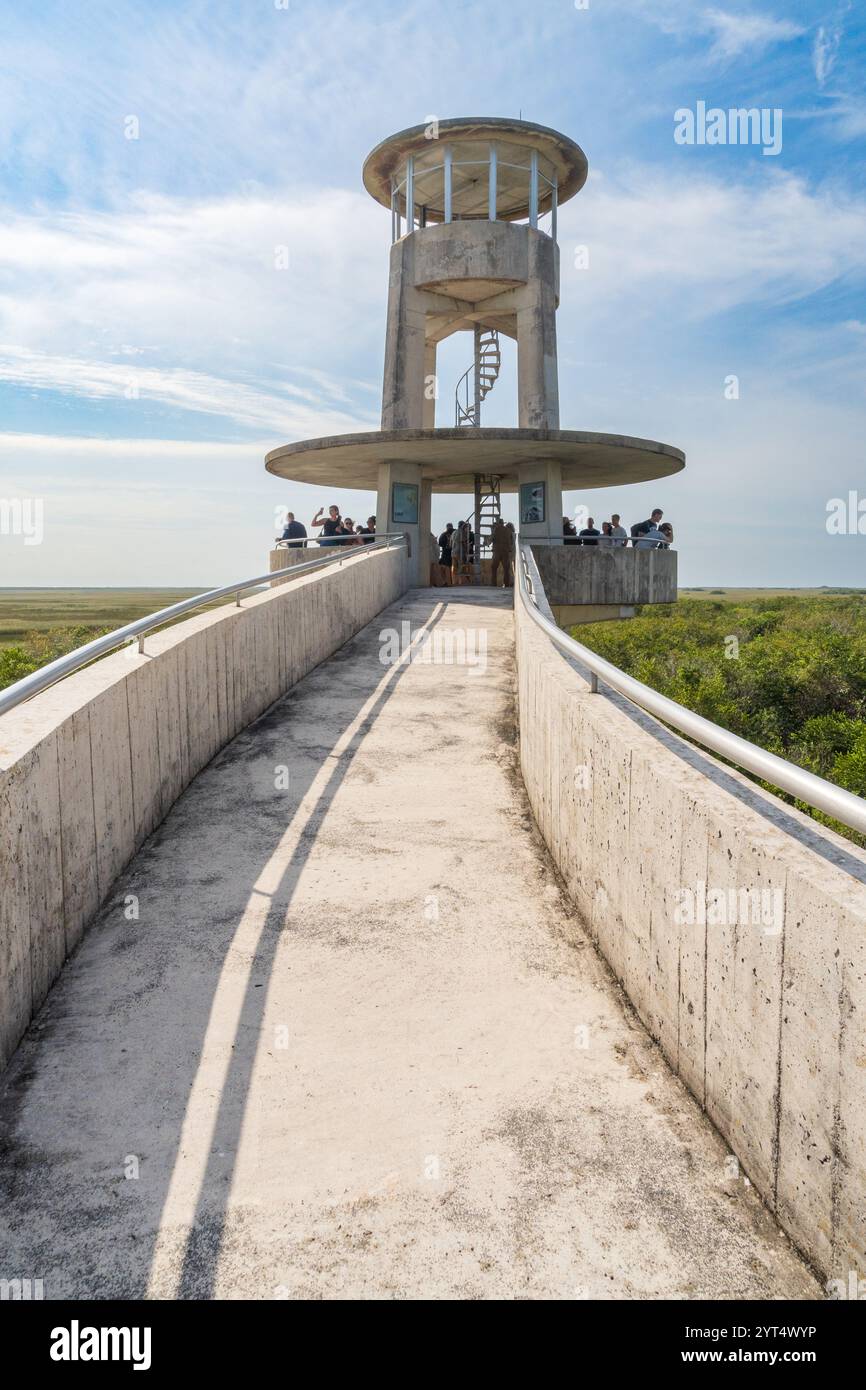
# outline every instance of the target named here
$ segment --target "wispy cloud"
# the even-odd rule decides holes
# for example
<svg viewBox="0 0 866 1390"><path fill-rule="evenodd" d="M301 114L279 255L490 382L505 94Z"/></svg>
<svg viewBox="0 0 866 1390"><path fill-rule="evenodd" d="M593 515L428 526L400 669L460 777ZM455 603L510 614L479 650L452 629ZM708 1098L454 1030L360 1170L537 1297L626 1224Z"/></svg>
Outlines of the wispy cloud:
<svg viewBox="0 0 866 1390"><path fill-rule="evenodd" d="M117 212L38 213L9 218L0 229L0 340L6 341L0 375L5 381L92 398L130 395L216 416L250 428L302 434L352 427L376 417L368 388L355 382L358 353L379 348L387 259L386 219L366 195L337 192L291 193L197 201L142 196Z"/></svg>
<svg viewBox="0 0 866 1390"><path fill-rule="evenodd" d="M706 53L711 61L726 62L745 54L757 57L772 46L799 38L807 32L803 26L792 20L750 10L729 10L716 6L707 7L695 4L693 0L614 0L618 7L627 10L668 34L683 38L708 35L714 40Z"/></svg>
<svg viewBox="0 0 866 1390"><path fill-rule="evenodd" d="M40 353L10 345L0 345L0 381L32 389L60 392L83 399L100 400L152 401L171 408L214 416L255 430L268 429L286 438L356 429L362 423L357 413L349 414L335 409L328 399L287 386L284 393L262 391L242 383L182 369L144 367L130 362L105 362Z"/></svg>
<svg viewBox="0 0 866 1390"><path fill-rule="evenodd" d="M823 87L835 67L843 35L842 26L837 24L829 26L820 25L817 31L813 46L813 61L815 73L819 86Z"/></svg>
<svg viewBox="0 0 866 1390"><path fill-rule="evenodd" d="M699 26L713 34L716 38L710 53L712 57L729 60L747 52L756 55L773 45L799 38L806 32L803 27L789 20L754 13L730 12L712 7L702 12L698 21Z"/></svg>
<svg viewBox="0 0 866 1390"><path fill-rule="evenodd" d="M611 306L627 298L632 316L663 314L665 320L687 322L763 303L795 302L848 275L866 278L866 198L847 195L832 187L813 190L803 178L783 172L755 181L730 182L685 171L662 180L644 168L618 180L591 180L591 193L582 209L571 203L562 210L563 275L569 285L559 317L568 321L580 295L579 313L596 312L600 325L616 326ZM569 246L588 243L591 263L588 271L573 270L568 263Z"/></svg>

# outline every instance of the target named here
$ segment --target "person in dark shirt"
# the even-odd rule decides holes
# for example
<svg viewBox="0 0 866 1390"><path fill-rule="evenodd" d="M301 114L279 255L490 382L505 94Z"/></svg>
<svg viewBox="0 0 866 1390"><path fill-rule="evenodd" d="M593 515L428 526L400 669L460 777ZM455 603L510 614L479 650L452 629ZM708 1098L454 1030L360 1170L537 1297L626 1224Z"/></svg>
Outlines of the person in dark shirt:
<svg viewBox="0 0 866 1390"><path fill-rule="evenodd" d="M453 524L448 522L445 529L440 535L438 539L438 544L440 551L440 563L450 569L452 560L452 537L454 529Z"/></svg>
<svg viewBox="0 0 866 1390"><path fill-rule="evenodd" d="M589 517L587 527L580 531L579 536L579 543L583 545L598 545L598 538L601 534L599 530L595 528L593 518Z"/></svg>
<svg viewBox="0 0 866 1390"><path fill-rule="evenodd" d="M512 564L513 548L513 533L499 516L494 523L491 539L492 547L492 584L497 587L498 575L501 566L503 573L503 587L507 588L512 586L513 582Z"/></svg>
<svg viewBox="0 0 866 1390"><path fill-rule="evenodd" d="M564 544L569 544L573 545L578 544L576 529L569 517L563 516L563 536Z"/></svg>
<svg viewBox="0 0 866 1390"><path fill-rule="evenodd" d="M323 517L324 507L320 507L310 524L314 527L321 527L320 546L332 546L341 544L337 538L342 534L342 526L339 509L336 505L331 505L328 510L328 518Z"/></svg>
<svg viewBox="0 0 866 1390"><path fill-rule="evenodd" d="M657 508L652 511L650 518L632 525L631 530L632 544L637 547L638 540L659 527L663 516L663 509Z"/></svg>
<svg viewBox="0 0 866 1390"><path fill-rule="evenodd" d="M359 526L356 533L363 537L363 544L370 544L375 541L376 531L376 517L372 516L367 518L367 527Z"/></svg>
<svg viewBox="0 0 866 1390"><path fill-rule="evenodd" d="M294 513L288 511L285 525L280 539L289 542L287 548L305 548L307 532L303 524L296 520Z"/></svg>

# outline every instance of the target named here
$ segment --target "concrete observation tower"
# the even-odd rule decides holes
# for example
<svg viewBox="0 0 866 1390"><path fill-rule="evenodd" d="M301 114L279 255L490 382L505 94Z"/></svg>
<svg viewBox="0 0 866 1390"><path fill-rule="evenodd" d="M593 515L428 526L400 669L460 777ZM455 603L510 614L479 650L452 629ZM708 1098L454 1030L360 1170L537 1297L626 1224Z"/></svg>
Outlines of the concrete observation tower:
<svg viewBox="0 0 866 1390"><path fill-rule="evenodd" d="M324 486L377 490L377 530L409 533L414 584L429 582L431 493L474 493L473 527L484 538L498 513L501 494L518 492L521 538L551 544L562 540L562 490L634 483L671 475L685 466L681 451L653 441L560 428L556 326L560 284L557 209L583 188L589 165L579 145L554 130L527 122L493 118L461 118L408 129L383 141L367 156L362 173L366 190L391 213L391 246L381 430L306 440L279 447L267 455L266 469L282 478ZM435 427L437 344L459 330L473 333L475 358L454 392L453 427ZM517 419L515 428L486 428L481 423L482 402L499 376L501 334L516 340L518 373Z"/></svg>

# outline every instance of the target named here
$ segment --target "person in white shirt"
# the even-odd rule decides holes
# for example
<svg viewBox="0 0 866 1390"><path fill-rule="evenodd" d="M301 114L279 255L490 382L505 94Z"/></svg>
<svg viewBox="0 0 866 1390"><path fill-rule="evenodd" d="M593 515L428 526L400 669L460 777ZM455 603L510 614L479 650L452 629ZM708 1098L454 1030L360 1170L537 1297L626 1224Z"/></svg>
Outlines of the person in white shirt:
<svg viewBox="0 0 866 1390"><path fill-rule="evenodd" d="M621 520L619 514L612 514L611 521L611 543L615 546L623 546L626 544L628 537L626 530L621 524Z"/></svg>

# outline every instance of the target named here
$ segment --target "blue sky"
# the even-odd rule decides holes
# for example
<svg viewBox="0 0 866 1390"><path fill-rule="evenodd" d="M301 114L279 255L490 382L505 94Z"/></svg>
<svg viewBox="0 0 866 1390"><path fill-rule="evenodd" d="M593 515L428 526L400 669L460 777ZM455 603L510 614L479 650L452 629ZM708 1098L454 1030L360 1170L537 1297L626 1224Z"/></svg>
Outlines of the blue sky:
<svg viewBox="0 0 866 1390"><path fill-rule="evenodd" d="M562 299L558 317L562 427L645 435L686 449L687 472L657 485L568 495L567 504L637 519L658 501L675 524L682 584L866 584L866 536L827 535L827 502L858 487L866 500L866 187L866 14L863 1L593 0L582 10L572 0L412 3L245 0L187 3L80 0L25 6L3 0L0 96L0 498L42 497L46 539L40 547L0 535L0 584L215 584L263 568L277 505L291 506L304 518L332 499L356 517L373 509L371 496L284 485L263 472L263 453L283 441L378 425L390 218L361 187L363 157L385 135L435 116L516 115L566 131L588 152L590 180L561 213ZM681 146L674 141L674 112L696 106L781 108L784 146L776 158L753 146ZM440 354L441 423L448 424L454 383L471 358L470 338L458 334ZM516 424L513 351L506 351L504 376L486 403L486 424ZM437 499L434 523L456 518L465 502ZM574 268L575 246L589 246L589 269ZM739 377L739 400L725 399L725 379ZM288 247L288 269L275 268L274 247Z"/></svg>

